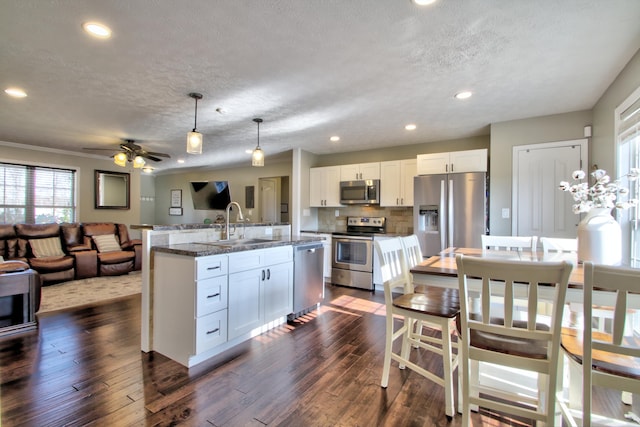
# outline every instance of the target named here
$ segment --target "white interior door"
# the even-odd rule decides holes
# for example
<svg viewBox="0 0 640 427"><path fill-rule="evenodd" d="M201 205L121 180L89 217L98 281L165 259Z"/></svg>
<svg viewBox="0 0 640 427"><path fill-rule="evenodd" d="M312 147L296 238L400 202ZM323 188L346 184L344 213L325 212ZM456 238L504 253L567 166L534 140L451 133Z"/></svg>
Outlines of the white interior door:
<svg viewBox="0 0 640 427"><path fill-rule="evenodd" d="M526 236L575 238L577 234L577 226L580 220L580 215L574 214L572 210L573 200L570 195L558 189L560 181L571 181L571 173L587 164L587 139L582 140L565 141L514 147L513 158L513 189L512 202L513 206L512 235Z"/></svg>
<svg viewBox="0 0 640 427"><path fill-rule="evenodd" d="M259 178L260 198L260 204L261 222L280 222L279 215L279 207L277 179L273 178Z"/></svg>

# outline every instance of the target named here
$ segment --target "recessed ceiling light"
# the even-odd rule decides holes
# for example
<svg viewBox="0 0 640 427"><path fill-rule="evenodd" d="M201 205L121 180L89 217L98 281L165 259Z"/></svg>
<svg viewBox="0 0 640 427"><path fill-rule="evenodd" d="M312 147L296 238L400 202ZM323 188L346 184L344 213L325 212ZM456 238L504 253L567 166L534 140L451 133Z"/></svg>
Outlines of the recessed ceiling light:
<svg viewBox="0 0 640 427"><path fill-rule="evenodd" d="M182 164L186 162L185 161L184 159L178 159L177 162L178 163Z"/></svg>
<svg viewBox="0 0 640 427"><path fill-rule="evenodd" d="M463 91L454 95L455 98L458 99L467 99L471 97L472 96L472 92L470 91Z"/></svg>
<svg viewBox="0 0 640 427"><path fill-rule="evenodd" d="M412 0L416 5L423 6L432 4L436 2L436 0Z"/></svg>
<svg viewBox="0 0 640 427"><path fill-rule="evenodd" d="M411 131L416 129L418 127L414 124L407 124L405 127L405 129Z"/></svg>
<svg viewBox="0 0 640 427"><path fill-rule="evenodd" d="M331 136L330 139L330 141L335 142L339 141L340 139L340 137L338 136Z"/></svg>
<svg viewBox="0 0 640 427"><path fill-rule="evenodd" d="M17 98L22 98L27 97L27 95L25 91L19 88L7 88L4 92L10 96Z"/></svg>
<svg viewBox="0 0 640 427"><path fill-rule="evenodd" d="M104 25L96 22L85 22L82 26L85 31L91 35L98 38L106 39L111 37L111 29Z"/></svg>

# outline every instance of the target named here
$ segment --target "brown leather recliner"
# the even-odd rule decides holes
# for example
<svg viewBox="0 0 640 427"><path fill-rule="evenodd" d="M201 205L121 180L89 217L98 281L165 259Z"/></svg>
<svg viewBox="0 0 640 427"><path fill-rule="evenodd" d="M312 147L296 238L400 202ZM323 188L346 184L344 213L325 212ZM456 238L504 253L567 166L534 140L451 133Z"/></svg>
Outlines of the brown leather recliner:
<svg viewBox="0 0 640 427"><path fill-rule="evenodd" d="M60 224L15 224L15 230L17 241L15 248L14 256L7 258L26 261L31 267L39 273L43 284L47 284L71 280L75 279L75 266L74 257L66 254L62 248L62 243L60 239ZM46 238L58 243L55 249L38 251L34 249L39 242L43 242Z"/></svg>
<svg viewBox="0 0 640 427"><path fill-rule="evenodd" d="M91 244L93 249L97 250L98 272L99 276L110 276L126 274L134 270L136 261L136 252L129 241L127 232L126 236L122 236L118 226L113 223L83 223L82 228L84 236L91 239ZM112 247L101 251L96 243L95 236L108 236L110 235L114 236L117 243L117 247Z"/></svg>

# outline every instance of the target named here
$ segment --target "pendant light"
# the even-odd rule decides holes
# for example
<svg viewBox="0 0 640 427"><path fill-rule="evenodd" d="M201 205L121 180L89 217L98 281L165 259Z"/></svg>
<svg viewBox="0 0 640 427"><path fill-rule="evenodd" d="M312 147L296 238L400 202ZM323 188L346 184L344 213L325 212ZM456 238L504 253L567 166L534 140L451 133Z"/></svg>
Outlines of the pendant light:
<svg viewBox="0 0 640 427"><path fill-rule="evenodd" d="M187 139L187 153L192 154L202 154L203 137L201 133L197 132L197 103L199 99L202 99L203 95L199 93L189 93L189 97L195 99L195 104L194 127L191 132L188 132Z"/></svg>
<svg viewBox="0 0 640 427"><path fill-rule="evenodd" d="M257 167L264 167L264 153L260 146L259 135L259 130L260 124L264 121L260 118L254 118L253 121L257 123L258 132L257 133L257 146L254 150L252 154L252 166Z"/></svg>

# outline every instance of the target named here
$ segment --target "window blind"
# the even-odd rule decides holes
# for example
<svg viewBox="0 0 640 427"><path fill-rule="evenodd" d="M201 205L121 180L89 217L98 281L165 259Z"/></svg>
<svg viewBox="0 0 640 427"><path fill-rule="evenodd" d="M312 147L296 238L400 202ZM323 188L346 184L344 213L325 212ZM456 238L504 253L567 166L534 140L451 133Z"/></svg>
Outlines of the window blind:
<svg viewBox="0 0 640 427"><path fill-rule="evenodd" d="M76 174L75 170L5 163L0 163L0 222L5 224L26 223L34 224L49 223L75 222L77 209L75 200Z"/></svg>

